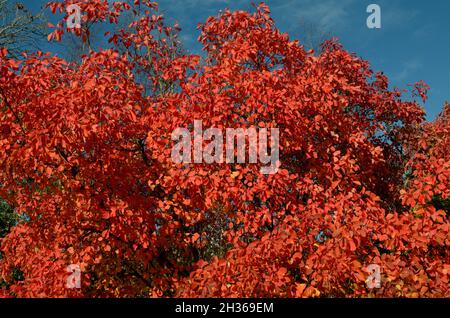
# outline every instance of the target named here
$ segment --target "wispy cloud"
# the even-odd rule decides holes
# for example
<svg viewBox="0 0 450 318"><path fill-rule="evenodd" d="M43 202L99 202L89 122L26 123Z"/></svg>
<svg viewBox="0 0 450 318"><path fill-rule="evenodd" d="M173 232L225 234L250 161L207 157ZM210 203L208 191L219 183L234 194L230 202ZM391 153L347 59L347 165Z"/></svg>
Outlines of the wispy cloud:
<svg viewBox="0 0 450 318"><path fill-rule="evenodd" d="M402 65L402 69L400 71L393 75L392 80L400 82L404 82L404 81L412 78L414 73L418 71L420 71L423 66L422 62L418 59L413 59L404 62L400 65Z"/></svg>
<svg viewBox="0 0 450 318"><path fill-rule="evenodd" d="M292 0L282 4L273 6L274 9L287 11L285 12L299 20L305 20L314 23L323 28L329 29L333 29L337 27L342 27L346 22L349 17L349 7L356 2L353 0L340 0L342 1L328 0L319 1L313 0L308 0L300 1Z"/></svg>
<svg viewBox="0 0 450 318"><path fill-rule="evenodd" d="M390 3L382 6L382 18L384 27L389 28L404 28L402 27L409 28L412 24L417 25L416 20L420 14L420 10L412 9L405 5L401 6L392 6Z"/></svg>

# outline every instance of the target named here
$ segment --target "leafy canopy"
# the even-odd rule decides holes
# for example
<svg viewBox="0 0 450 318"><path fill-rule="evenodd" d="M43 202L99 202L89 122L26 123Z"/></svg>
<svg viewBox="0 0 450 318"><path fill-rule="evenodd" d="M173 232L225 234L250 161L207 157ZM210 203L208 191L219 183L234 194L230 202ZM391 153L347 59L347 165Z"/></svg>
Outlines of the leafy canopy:
<svg viewBox="0 0 450 318"><path fill-rule="evenodd" d="M388 296L448 296L449 246L448 199L450 195L449 105L435 123L424 123L424 111L414 96L408 100L401 91L389 89L387 77L370 69L369 63L350 53L334 40L325 42L318 56L276 28L264 3L251 12L225 10L200 26L206 58L180 53L176 27L167 26L154 3L146 1L124 1L108 6L106 1L81 1L84 25L106 21L113 23L125 12L136 15L133 23L125 30L109 35L113 49L90 52L79 65L39 52L20 61L8 58L5 50L0 51L0 197L10 203L23 218L1 241L0 265L4 296L31 297L225 296L230 297ZM235 128L255 126L280 128L280 171L274 175L261 175L259 164L174 164L171 159L171 133L177 127L189 127L196 118L206 126ZM365 285L368 264L378 264L382 270L382 288L370 290ZM83 272L81 289L65 289L69 264L79 264ZM146 94L135 76L145 73L152 85ZM426 100L426 85L419 82L412 92ZM72 0L50 3L52 11L63 10ZM61 23L48 38L60 39L66 31ZM84 27L76 32L87 42L89 35Z"/></svg>

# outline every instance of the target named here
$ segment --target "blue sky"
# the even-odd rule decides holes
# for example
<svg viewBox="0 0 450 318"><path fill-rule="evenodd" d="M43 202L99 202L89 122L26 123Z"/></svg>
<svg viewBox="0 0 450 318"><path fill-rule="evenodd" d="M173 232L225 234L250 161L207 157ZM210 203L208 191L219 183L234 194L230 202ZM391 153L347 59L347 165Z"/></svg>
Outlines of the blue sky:
<svg viewBox="0 0 450 318"><path fill-rule="evenodd" d="M425 105L429 121L437 116L446 100L450 101L450 21L450 0L370 0L267 0L277 27L282 31L286 32L293 38L302 39L305 23L314 24L318 29L338 37L346 49L371 62L372 68L377 71L382 71L390 78L392 86L406 88L408 84L423 80L430 85L429 99ZM193 53L201 54L201 47L196 40L199 34L197 24L205 21L208 16L215 15L223 8L252 10L251 0L159 0L160 9L171 22L178 21L182 29L181 37L186 48ZM369 15L366 11L367 6L373 2L381 7L382 29L368 29L365 21ZM23 3L35 9L47 1L25 0Z"/></svg>

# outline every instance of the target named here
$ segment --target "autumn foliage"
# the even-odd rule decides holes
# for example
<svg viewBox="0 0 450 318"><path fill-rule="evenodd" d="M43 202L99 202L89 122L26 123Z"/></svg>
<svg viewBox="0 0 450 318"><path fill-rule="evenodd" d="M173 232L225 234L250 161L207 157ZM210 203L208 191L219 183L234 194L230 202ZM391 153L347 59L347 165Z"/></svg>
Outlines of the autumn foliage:
<svg viewBox="0 0 450 318"><path fill-rule="evenodd" d="M369 63L346 51L335 39L324 43L321 52L305 51L301 44L277 30L265 5L257 6L254 13L225 11L200 26L205 58L182 53L176 27L167 27L154 2L134 1L105 6L103 1L82 1L83 23L114 22L125 11L137 17L130 27L109 36L112 48L88 54L80 64L69 64L54 55L38 53L20 60L9 59L6 50L0 50L0 197L13 207L20 220L1 241L0 279L5 297L449 297L449 291L450 105L446 105L440 117L432 123L425 122L421 101L426 99L426 84L417 83L409 97L401 90L389 90L387 77L370 69ZM276 127L280 129L280 169L276 175L262 175L259 164L174 164L171 158L171 132L178 127L191 127L195 118L210 127ZM83 272L81 289L69 289L65 287L69 264L79 264ZM369 289L366 284L368 264L378 264L382 272L381 289ZM66 31L61 23L48 39L60 39ZM48 5L54 11L63 10L72 0ZM147 76L151 87L145 92L138 74ZM90 30L80 29L77 34L87 41Z"/></svg>

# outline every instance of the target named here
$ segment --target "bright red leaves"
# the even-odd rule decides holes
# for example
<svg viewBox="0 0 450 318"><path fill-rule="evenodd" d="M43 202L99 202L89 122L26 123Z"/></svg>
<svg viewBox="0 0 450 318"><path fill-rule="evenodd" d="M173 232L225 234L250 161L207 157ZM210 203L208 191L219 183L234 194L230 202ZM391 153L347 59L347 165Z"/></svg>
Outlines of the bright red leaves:
<svg viewBox="0 0 450 318"><path fill-rule="evenodd" d="M205 296L249 297L380 296L431 297L448 296L449 242L448 202L449 194L449 105L436 123L424 124L424 112L416 102L401 100L401 92L389 91L386 76L372 72L368 63L345 51L335 40L325 43L319 55L304 51L301 45L276 29L266 6L260 5L254 13L226 11L202 24L200 39L207 53L206 60L180 53L175 29L166 26L154 3L126 2L110 8L101 1L83 1L86 22L115 21L122 10L148 10L127 29L112 35L110 42L123 48L89 53L80 65L70 65L54 56L39 54L18 62L7 58L4 50L0 51L0 101L1 105L0 154L0 196L12 203L17 212L27 216L1 243L1 273L7 286L2 296L46 297ZM275 175L261 175L257 164L177 165L171 161L171 132L178 127L187 127L197 118L210 127L280 127L280 171ZM77 263L83 272L81 290L65 288L68 265ZM365 283L368 264L380 265L382 273L381 289L368 289ZM50 5L53 10L64 9L71 0ZM144 74L149 81L138 82L136 74ZM417 85L416 89L424 99L424 85Z"/></svg>

